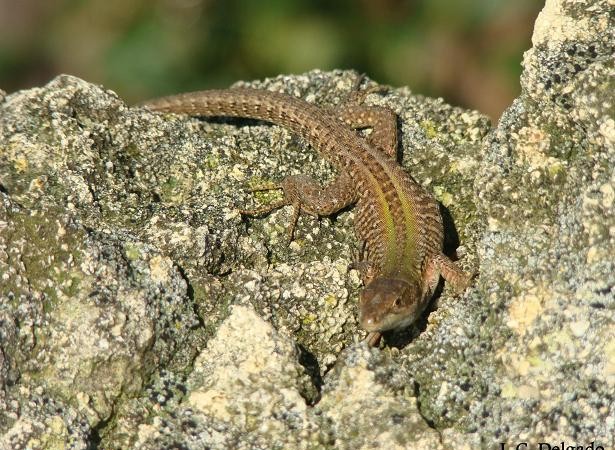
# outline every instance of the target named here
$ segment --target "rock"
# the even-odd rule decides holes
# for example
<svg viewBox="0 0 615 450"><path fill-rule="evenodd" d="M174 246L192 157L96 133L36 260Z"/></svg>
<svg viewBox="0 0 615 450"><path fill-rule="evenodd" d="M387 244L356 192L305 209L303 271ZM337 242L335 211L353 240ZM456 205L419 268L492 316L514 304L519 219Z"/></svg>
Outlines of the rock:
<svg viewBox="0 0 615 450"><path fill-rule="evenodd" d="M310 436L315 445L337 442L342 435L356 444L371 431L369 425L395 410L399 429L419 430L420 415L410 395L387 397L366 424L363 435L342 423L352 407L333 413L313 412L325 375L338 360L340 352L363 336L356 323L357 274L346 269L358 249L351 227L352 213L340 214L336 221L301 218L294 243L288 246L286 229L290 211L283 209L263 219L249 220L249 234L236 209L253 201L247 188L304 170L322 179L335 173L325 161L282 128L256 123L210 123L177 116L164 116L126 107L114 94L70 76L60 76L45 87L12 94L2 104L1 141L3 297L3 371L6 375L6 413L1 417L7 443L15 447L31 441L44 448L43 435L58 442L82 429L84 447L90 438L110 448L127 448L152 436L176 438L185 427L184 418L198 416L188 399L200 407L200 431L225 428L220 446L263 442L298 443ZM271 431L246 442L246 426L232 428L203 401L221 394L193 384L195 360L213 371L203 358L222 364L222 349L215 357L205 345L216 331L219 338L232 305L249 307L299 343L300 352L286 357L312 377L310 384L297 384L291 400L269 399L301 407L301 424L290 428L264 410L249 419L248 408L230 407L249 427L269 423ZM395 108L404 120L404 133L418 151L404 163L444 198L456 215L458 204L470 204L472 172L488 123L484 117L400 90L386 96L370 95L371 101ZM284 90L330 106L345 100L357 75L352 72L314 72L303 76L282 77L253 85ZM40 401L58 403L65 428L54 434L41 410L27 406ZM238 354L257 351L245 345L265 339L248 326ZM240 391L229 388L229 402L270 398ZM464 212L465 229L479 229L472 209ZM434 182L450 171L448 180L466 188L453 189ZM265 385L287 386L274 378L284 372L272 372ZM411 438L406 430L389 435L384 427L378 435ZM434 432L429 429L427 442L433 442ZM391 373L400 368L390 360ZM272 364L291 365L274 359ZM291 410L281 414L290 420Z"/></svg>
<svg viewBox="0 0 615 450"><path fill-rule="evenodd" d="M323 439L319 434L319 418L309 411L308 399L313 397L316 391L303 367L299 362L299 351L290 337L278 334L272 326L257 315L253 309L242 306L234 306L230 316L222 323L215 337L208 342L208 346L196 358L192 371L186 382L188 393L181 404L173 409L173 414L165 415L161 421L139 425L138 440L134 446L141 449L169 448L178 441L191 448L260 448L284 446L314 448Z"/></svg>
<svg viewBox="0 0 615 450"><path fill-rule="evenodd" d="M326 181L335 170L289 131L256 121L202 120L129 108L113 93L70 76L60 76L45 86L0 97L0 449L8 448L395 448L493 448L503 442L511 447L521 442L613 447L615 432L614 242L615 123L613 117L613 25L607 0L584 7L577 2L548 0L536 24L532 49L525 54L522 93L492 130L485 116L398 89L368 95L367 103L390 106L400 117L404 167L445 205L450 251L461 241L462 265L479 273L474 286L457 298L446 285L422 321L405 332L387 336L385 349L367 349L356 321L357 274L346 270L358 245L352 231L352 210L338 214L334 220L301 217L293 244L285 240L290 211L284 208L264 218L242 220L236 209L269 201L278 193L250 193L250 188L280 181L285 175L304 172ZM345 101L356 76L353 72L317 72L238 84L283 91L328 107Z"/></svg>
<svg viewBox="0 0 615 450"><path fill-rule="evenodd" d="M615 383L613 310L615 306L615 217L611 193L615 180L615 151L613 33L612 2L600 1L585 4L569 1L548 1L536 22L532 49L525 53L521 96L509 108L485 143L486 151L475 183L479 210L487 225L478 248L482 276L477 289L488 310L482 312L489 329L488 349L492 359L487 394L480 407L470 406L470 416L475 418L478 433L509 442L545 443L588 446L592 441L606 448L615 446Z"/></svg>
<svg viewBox="0 0 615 450"><path fill-rule="evenodd" d="M334 371L330 374L321 400L313 408L315 388L300 363L300 353L290 337L277 332L269 323L264 321L250 308L237 306L219 328L218 332L195 361L194 368L187 381L188 393L180 406L173 408L173 413L157 417L153 424L142 424L139 428L139 439L133 447L140 449L170 448L180 441L186 448L321 448L331 446L338 448L405 448L413 442L423 448L441 448L439 434L426 423L418 410L411 386L404 386L406 372L378 351L356 343L345 351ZM367 413L358 415L357 408Z"/></svg>

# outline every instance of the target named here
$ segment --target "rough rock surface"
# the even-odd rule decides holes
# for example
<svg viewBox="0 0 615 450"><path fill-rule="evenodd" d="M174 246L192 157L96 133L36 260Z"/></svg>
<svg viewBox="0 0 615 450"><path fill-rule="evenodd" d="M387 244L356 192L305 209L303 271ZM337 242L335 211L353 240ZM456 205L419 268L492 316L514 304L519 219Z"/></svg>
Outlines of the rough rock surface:
<svg viewBox="0 0 615 450"><path fill-rule="evenodd" d="M536 24L532 49L525 54L522 93L492 130L483 116L399 89L369 95L366 103L387 105L400 115L403 164L450 211L449 237L458 232L464 267L480 272L474 286L457 298L446 287L423 320L407 331L388 336L383 349L366 349L356 322L357 274L346 269L358 247L352 231L352 210L332 219L301 218L293 244L285 242L290 210L284 208L264 218L242 221L236 208L271 201L277 192L251 194L250 188L281 180L287 174L308 173L325 181L335 172L324 160L285 129L254 121L205 121L129 108L111 92L69 76L60 76L44 87L0 96L0 449L27 448L494 448L501 442L615 446L615 215L614 26L609 2L559 1L548 1ZM247 85L284 91L330 108L347 98L355 73L314 71L300 76L284 76Z"/></svg>

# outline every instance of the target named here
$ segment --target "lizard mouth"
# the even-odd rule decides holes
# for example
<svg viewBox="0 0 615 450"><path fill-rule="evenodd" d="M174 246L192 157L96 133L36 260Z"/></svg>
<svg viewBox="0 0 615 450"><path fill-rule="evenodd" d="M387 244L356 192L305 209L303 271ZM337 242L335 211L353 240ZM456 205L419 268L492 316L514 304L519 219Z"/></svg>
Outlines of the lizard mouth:
<svg viewBox="0 0 615 450"><path fill-rule="evenodd" d="M401 321L395 317L389 317L381 319L377 319L372 317L363 317L360 319L361 327L368 332L381 332L391 330L400 327L399 322Z"/></svg>
<svg viewBox="0 0 615 450"><path fill-rule="evenodd" d="M360 317L360 324L363 329L369 332L383 332L392 330L405 328L414 322L416 317L414 315L402 314L397 315L389 315L383 318L365 317L364 316Z"/></svg>
<svg viewBox="0 0 615 450"><path fill-rule="evenodd" d="M363 329L369 332L386 331L380 326L382 325L371 318L366 319L362 318L360 320L361 326Z"/></svg>

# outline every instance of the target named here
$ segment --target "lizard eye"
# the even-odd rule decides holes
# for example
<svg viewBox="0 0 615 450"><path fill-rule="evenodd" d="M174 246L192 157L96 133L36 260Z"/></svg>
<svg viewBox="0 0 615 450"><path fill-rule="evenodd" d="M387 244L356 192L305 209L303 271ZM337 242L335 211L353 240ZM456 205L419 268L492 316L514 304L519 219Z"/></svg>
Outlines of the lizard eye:
<svg viewBox="0 0 615 450"><path fill-rule="evenodd" d="M400 307L401 305L401 297L397 297L394 302L394 306L396 307Z"/></svg>

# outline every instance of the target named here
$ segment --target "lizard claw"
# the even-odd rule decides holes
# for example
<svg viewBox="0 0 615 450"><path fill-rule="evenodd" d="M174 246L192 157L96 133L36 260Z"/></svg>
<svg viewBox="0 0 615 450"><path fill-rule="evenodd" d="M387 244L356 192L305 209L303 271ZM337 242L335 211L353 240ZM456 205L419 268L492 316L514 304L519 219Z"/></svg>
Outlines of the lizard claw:
<svg viewBox="0 0 615 450"><path fill-rule="evenodd" d="M278 200L271 203L267 205L251 209L239 209L240 214L246 216L255 217L265 215L272 211L288 204L288 202L284 197L282 200ZM280 184L270 183L251 187L249 190L252 193L269 191L278 190L283 190L283 188Z"/></svg>
<svg viewBox="0 0 615 450"><path fill-rule="evenodd" d="M250 188L249 191L253 193L257 192L261 192L277 190L283 190L283 187L279 184L272 183L268 184L264 184L256 186Z"/></svg>
<svg viewBox="0 0 615 450"><path fill-rule="evenodd" d="M440 254L435 257L433 261L436 265L436 269L439 273L452 287L456 294L462 294L471 283L476 274L469 274L464 271L454 262L449 258L443 254Z"/></svg>
<svg viewBox="0 0 615 450"><path fill-rule="evenodd" d="M251 209L239 209L240 214L245 216L256 217L266 215L274 210L287 205L289 203L284 199L277 201L272 203L268 205L257 208Z"/></svg>
<svg viewBox="0 0 615 450"><path fill-rule="evenodd" d="M255 217L266 215L276 209L290 205L286 199L282 199L265 206L257 208L251 209L240 209L239 212L242 216ZM293 204L293 215L290 223L287 229L288 243L292 242L294 239L294 233L300 213L300 206Z"/></svg>
<svg viewBox="0 0 615 450"><path fill-rule="evenodd" d="M361 85L366 78L366 74L362 73L358 74L348 97L346 103L362 104L367 96L368 95L374 93L379 93L388 91L390 88L387 86L381 85L376 83L369 86L364 89L361 89Z"/></svg>
<svg viewBox="0 0 615 450"><path fill-rule="evenodd" d="M292 204L293 208L293 214L291 220L289 224L287 233L288 235L288 239L289 245L294 239L294 233L298 220L299 216L301 212L301 208L299 203L294 203Z"/></svg>
<svg viewBox="0 0 615 450"><path fill-rule="evenodd" d="M377 332L370 332L364 340L370 348L371 347L377 347L379 343L382 336L382 334L381 333L376 331Z"/></svg>

